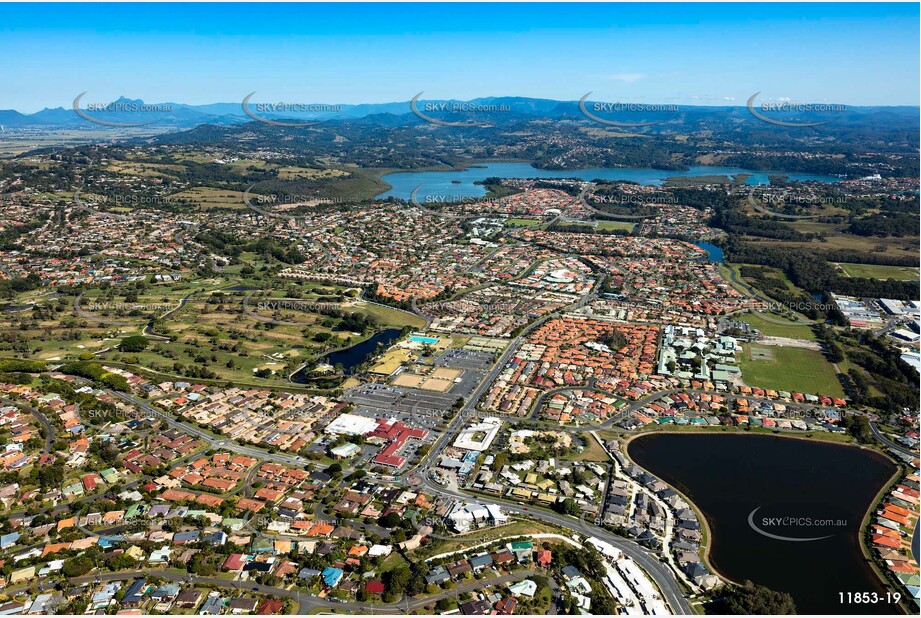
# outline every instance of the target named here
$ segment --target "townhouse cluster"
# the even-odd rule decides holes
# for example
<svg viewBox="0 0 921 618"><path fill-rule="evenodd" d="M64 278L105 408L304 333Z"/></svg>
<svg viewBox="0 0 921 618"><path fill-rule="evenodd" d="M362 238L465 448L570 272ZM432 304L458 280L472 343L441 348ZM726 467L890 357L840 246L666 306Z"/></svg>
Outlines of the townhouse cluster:
<svg viewBox="0 0 921 618"><path fill-rule="evenodd" d="M529 288L562 294L572 295L572 302L593 289L596 280L591 268L575 257L559 257L545 260L538 264L525 276L512 282L512 286Z"/></svg>
<svg viewBox="0 0 921 618"><path fill-rule="evenodd" d="M35 417L21 409L17 404L7 405L0 399L0 434L7 438L0 456L0 469L4 472L16 471L24 468L37 460L37 456L29 446L40 437L40 431ZM16 385L0 384L0 396L17 394L22 395L24 390L30 393L30 389ZM0 495L0 501L4 496Z"/></svg>
<svg viewBox="0 0 921 618"><path fill-rule="evenodd" d="M547 231L538 229L523 229L512 234L517 239L566 254L576 254L584 256L618 256L623 258L660 257L664 259L681 259L689 261L699 260L707 255L706 251L688 242L667 238L651 238L632 236L600 236L596 234Z"/></svg>
<svg viewBox="0 0 921 618"><path fill-rule="evenodd" d="M619 468L629 480L637 486L636 495L639 495L639 487L646 491L647 498L641 501L651 505L654 501L658 507L650 509L655 513L667 510L663 515L671 521L671 537L664 539L670 553L669 560L675 563L688 581L702 589L713 589L722 582L703 562L700 544L703 536L701 524L696 513L684 499L664 482L633 464L624 456L617 441L608 441L607 445ZM650 525L634 521L627 532L643 543L644 532L649 532ZM638 503L634 508L642 506Z"/></svg>
<svg viewBox="0 0 921 618"><path fill-rule="evenodd" d="M636 382L653 373L658 327L654 326L624 324L568 316L547 321L532 333L505 366L484 398L487 408L514 415L523 415L529 412L540 390L582 385L592 379L615 379ZM599 341L613 336L626 342L620 348L612 349Z"/></svg>
<svg viewBox="0 0 921 618"><path fill-rule="evenodd" d="M711 208L695 208L675 203L665 204L655 204L657 210L653 215L642 220L634 229L633 234L640 236L650 236L669 237L700 241L713 241L725 236L725 232L707 225L714 214Z"/></svg>
<svg viewBox="0 0 921 618"><path fill-rule="evenodd" d="M200 253L199 248L185 241L182 235L195 224L185 216L154 209L132 208L127 214L117 215L119 225L113 225L113 215L92 210L83 217L70 217L66 227L47 225L26 234L19 241L26 253L53 254L66 254L77 253L82 249L95 255L114 259L138 261L178 269L191 267L197 264ZM125 229L133 230L130 236L126 236Z"/></svg>
<svg viewBox="0 0 921 618"><path fill-rule="evenodd" d="M521 450L535 445L537 439L557 439L559 447L567 443L569 436L560 432L539 432L531 430L518 430L511 433L509 447L515 457L497 469L491 465L493 457L488 457L487 461L469 481L468 486L484 493L503 496L509 500L552 508L568 499L573 501L580 513L594 517L600 514L601 497L605 495L609 476L609 468L601 463L581 461L569 461L553 454L555 449L541 450L528 457L528 450Z"/></svg>
<svg viewBox="0 0 921 618"><path fill-rule="evenodd" d="M499 338L509 338L530 322L572 304L577 298L567 294L536 289L520 288L503 284L497 284L474 290L454 300L433 303L422 306L422 312L433 318L430 328L434 331Z"/></svg>
<svg viewBox="0 0 921 618"><path fill-rule="evenodd" d="M581 389L577 388L554 393L545 399L539 411L540 417L563 424L594 424L606 421L620 412L626 404L625 400L609 392L589 388Z"/></svg>
<svg viewBox="0 0 921 618"><path fill-rule="evenodd" d="M688 259L684 257L662 257L650 255L623 259L619 256L587 256L586 260L602 271L611 273L612 283L621 287L619 294L607 298L621 301L627 306L637 306L665 310L680 314L722 315L745 307L747 300L722 276L716 263L699 259Z"/></svg>
<svg viewBox="0 0 921 618"><path fill-rule="evenodd" d="M728 425L758 427L773 429L840 433L844 431L840 424L844 414L845 400L835 397L787 392L741 385L722 389L721 393L712 383L692 383L690 388L703 390L688 390L672 394L666 394L648 402L641 408L629 414L617 424L626 429L635 429L652 423L665 424L709 426Z"/></svg>
<svg viewBox="0 0 921 618"><path fill-rule="evenodd" d="M301 451L316 439L317 435L313 428L315 424L336 415L345 406L324 396L254 389L243 389L235 387L225 389L180 383L181 396L161 399L155 404L209 427L214 431L230 438L294 453Z"/></svg>
<svg viewBox="0 0 921 618"><path fill-rule="evenodd" d="M523 276L534 265L548 258L554 257L555 252L535 245L518 243L500 246L489 254L489 259L477 264L472 270L472 274L476 277L491 281L506 282L517 277Z"/></svg>

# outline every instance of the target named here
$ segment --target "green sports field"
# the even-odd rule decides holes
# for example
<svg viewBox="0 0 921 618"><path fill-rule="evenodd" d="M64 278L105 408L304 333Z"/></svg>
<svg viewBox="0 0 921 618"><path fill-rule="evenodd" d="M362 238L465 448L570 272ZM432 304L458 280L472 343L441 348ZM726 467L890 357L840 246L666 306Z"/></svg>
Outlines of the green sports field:
<svg viewBox="0 0 921 618"><path fill-rule="evenodd" d="M787 347L754 345L757 357L759 351L767 351L773 360L753 360L750 351L750 344L745 344L740 359L740 366L745 383L751 386L804 393L843 397L844 393L837 378L833 367L819 351L806 349Z"/></svg>

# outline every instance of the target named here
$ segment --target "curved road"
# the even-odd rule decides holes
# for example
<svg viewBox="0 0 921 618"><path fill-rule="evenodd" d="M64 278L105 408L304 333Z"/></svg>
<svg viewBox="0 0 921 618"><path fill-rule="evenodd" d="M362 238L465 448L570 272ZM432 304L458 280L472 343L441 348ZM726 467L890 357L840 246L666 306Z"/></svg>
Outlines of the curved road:
<svg viewBox="0 0 921 618"><path fill-rule="evenodd" d="M876 426L874 422L869 421L869 426L874 437L887 446L895 450L910 456L917 457L918 453L904 447L892 441L883 434Z"/></svg>
<svg viewBox="0 0 921 618"><path fill-rule="evenodd" d="M41 411L26 403L9 399L5 397L0 397L0 403L11 405L26 411L33 415L41 425L43 429L45 445L42 451L43 454L51 454L56 433L53 426L45 415Z"/></svg>

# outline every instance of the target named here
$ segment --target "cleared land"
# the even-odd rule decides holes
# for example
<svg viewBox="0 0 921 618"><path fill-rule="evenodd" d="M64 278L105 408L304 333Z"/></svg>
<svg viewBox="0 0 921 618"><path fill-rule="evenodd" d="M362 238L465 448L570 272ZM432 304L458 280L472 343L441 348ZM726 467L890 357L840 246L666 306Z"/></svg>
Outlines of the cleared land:
<svg viewBox="0 0 921 618"><path fill-rule="evenodd" d="M756 246L767 247L793 247L813 250L817 249L826 250L853 250L865 253L875 253L879 247L888 256L911 256L917 259L919 254L919 236L882 238L878 237L866 237L844 234L827 237L826 241L821 243L806 241L768 241L755 237L742 237Z"/></svg>
<svg viewBox="0 0 921 618"><path fill-rule="evenodd" d="M596 439L590 434L584 434L583 438L585 442L583 451L577 453L573 453L562 458L563 460L576 461L607 462L611 460L605 451Z"/></svg>
<svg viewBox="0 0 921 618"><path fill-rule="evenodd" d="M171 201L187 201L192 203L201 209L222 208L241 209L246 207L243 198L244 193L226 189L222 189L210 187L196 187L175 194L169 197Z"/></svg>
<svg viewBox="0 0 921 618"><path fill-rule="evenodd" d="M748 313L738 319L747 323L765 335L775 337L783 337L808 340L814 340L815 336L811 327L802 324L798 324L779 315L770 314L768 318L759 313Z"/></svg>
<svg viewBox="0 0 921 618"><path fill-rule="evenodd" d="M865 264L837 263L837 265L843 272L846 276L853 277L874 278L878 279L915 280L919 279L919 269L915 267L894 266Z"/></svg>
<svg viewBox="0 0 921 618"><path fill-rule="evenodd" d="M833 367L820 352L808 349L772 346L768 348L755 346L755 358L766 356L758 352L767 349L773 355L773 360L753 360L750 345L744 345L740 360L740 366L745 383L752 386L805 393L844 397L843 391L838 380Z"/></svg>
<svg viewBox="0 0 921 618"><path fill-rule="evenodd" d="M278 178L286 180L304 178L308 179L323 178L338 178L348 176L349 172L343 170L333 169L316 169L297 167L282 167L277 170Z"/></svg>
<svg viewBox="0 0 921 618"><path fill-rule="evenodd" d="M627 222L607 220L597 222L596 229L601 230L622 230L633 231L635 224Z"/></svg>

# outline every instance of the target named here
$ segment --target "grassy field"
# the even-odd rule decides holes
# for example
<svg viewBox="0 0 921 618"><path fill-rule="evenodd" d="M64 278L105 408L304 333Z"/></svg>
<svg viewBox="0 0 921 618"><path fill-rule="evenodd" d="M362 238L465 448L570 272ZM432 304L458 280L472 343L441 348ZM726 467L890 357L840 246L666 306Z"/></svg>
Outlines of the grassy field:
<svg viewBox="0 0 921 618"><path fill-rule="evenodd" d="M154 163L123 161L110 164L106 169L113 172L132 176L151 177L163 177L176 175L173 172L182 172L185 166Z"/></svg>
<svg viewBox="0 0 921 618"><path fill-rule="evenodd" d="M853 277L873 278L880 279L913 280L919 279L919 269L916 267L893 266L866 264L836 263L846 276Z"/></svg>
<svg viewBox="0 0 921 618"><path fill-rule="evenodd" d="M584 449L581 453L575 453L562 458L562 459L574 461L582 461L605 462L609 461L609 457L597 440L590 434L585 433L584 438L585 442Z"/></svg>
<svg viewBox="0 0 921 618"><path fill-rule="evenodd" d="M622 230L633 231L635 224L629 222L608 220L598 221L596 225L596 229L601 230Z"/></svg>
<svg viewBox="0 0 921 618"><path fill-rule="evenodd" d="M876 237L865 237L847 234L828 236L825 242L813 241L766 241L760 238L752 237L744 237L742 238L756 246L773 247L793 247L814 250L832 250L849 249L866 253L873 253L879 247L883 248L883 253L888 256L911 256L917 258L919 254L919 236L882 238Z"/></svg>
<svg viewBox="0 0 921 618"><path fill-rule="evenodd" d="M285 299L291 284L287 283L285 292L277 290L264 296L250 291L271 284L271 279L259 274L245 276L232 272L235 267L229 267L224 278L189 278L167 284L147 284L130 302L124 290L89 289L79 300L79 310L73 306L73 297L52 297L44 287L17 296L16 304L36 304L41 312L34 317L31 310L0 314L0 336L30 353L33 358L61 362L94 353L99 360L137 364L165 375L197 376L186 372L191 368L204 367L221 379L270 384L283 382L291 370L331 349L358 342L372 334L370 329L360 336L340 327L341 318L313 312L309 303L345 295L340 311L374 316L377 328L409 326L420 329L425 321L414 314L349 298L356 290L313 283L296 286L297 302L307 303L304 307L271 305L268 301ZM160 317L157 332L170 336L170 340L152 336L147 350L126 354L114 349L125 336L141 334L151 319ZM276 372L269 378L255 378L254 371L269 370ZM240 256L256 267L261 262L247 253ZM244 311L243 300L251 295L249 309ZM271 319L290 323L266 324ZM189 300L179 309L183 297Z"/></svg>
<svg viewBox="0 0 921 618"><path fill-rule="evenodd" d="M580 132L594 137L611 138L649 138L652 136L637 133L621 132L610 131L602 128L590 127L579 127Z"/></svg>
<svg viewBox="0 0 921 618"><path fill-rule="evenodd" d="M462 550L477 545L490 542L499 539L538 533L559 533L560 529L556 526L538 521L514 521L508 525L474 531L468 534L455 537L451 540L435 538L431 543L413 551L415 557L425 558L435 555Z"/></svg>
<svg viewBox="0 0 921 618"><path fill-rule="evenodd" d="M18 155L34 149L57 146L62 147L71 147L83 144L91 144L98 143L102 140L113 138L124 139L138 137L148 137L159 133L158 129L154 127L116 128L104 128L98 125L91 128L82 129L42 128L31 127L12 129L8 128L0 134L0 156Z"/></svg>
<svg viewBox="0 0 921 618"><path fill-rule="evenodd" d="M781 316L774 314L769 314L769 319L758 313L747 313L738 319L747 323L759 331L766 336L781 337L809 340L814 340L815 336L811 327L804 325L798 324Z"/></svg>
<svg viewBox="0 0 921 618"><path fill-rule="evenodd" d="M349 311L365 314L375 318L380 322L388 325L401 326L406 325L416 328L423 328L425 325L425 320L417 315L404 311L380 305L373 304L362 301L357 301L349 307Z"/></svg>
<svg viewBox="0 0 921 618"><path fill-rule="evenodd" d="M703 184L733 184L728 175L704 175L695 177L688 176L686 177L678 176L668 177L665 182L665 187L684 187L695 186Z"/></svg>
<svg viewBox="0 0 921 618"><path fill-rule="evenodd" d="M819 351L797 348L773 346L754 346L758 349L766 350L773 356L773 360L751 360L750 351L750 344L744 344L740 362L740 366L745 383L752 386L805 393L844 397L843 391L837 378L833 367Z"/></svg>
<svg viewBox="0 0 921 618"><path fill-rule="evenodd" d="M305 179L328 178L337 178L349 176L349 172L337 169L315 169L290 166L292 167L282 167L278 169L278 178L286 180L303 178Z"/></svg>
<svg viewBox="0 0 921 618"><path fill-rule="evenodd" d="M401 554L393 552L384 560L380 568L381 573L386 572L404 566L408 566L408 564Z"/></svg>
<svg viewBox="0 0 921 618"><path fill-rule="evenodd" d="M245 208L245 204L243 200L243 193L226 189L221 189L210 187L197 187L171 195L170 200L187 200L191 202L201 209L220 208L229 208L240 209ZM254 195L251 199L255 200L257 196Z"/></svg>
<svg viewBox="0 0 921 618"><path fill-rule="evenodd" d="M782 269L758 265L744 264L732 264L729 268L736 272L737 278L753 288L758 289L757 281L741 276L741 267L754 267L762 269L769 278L778 280L778 282L792 292L802 291L796 285L791 282ZM759 289L765 296L770 296L763 291Z"/></svg>

